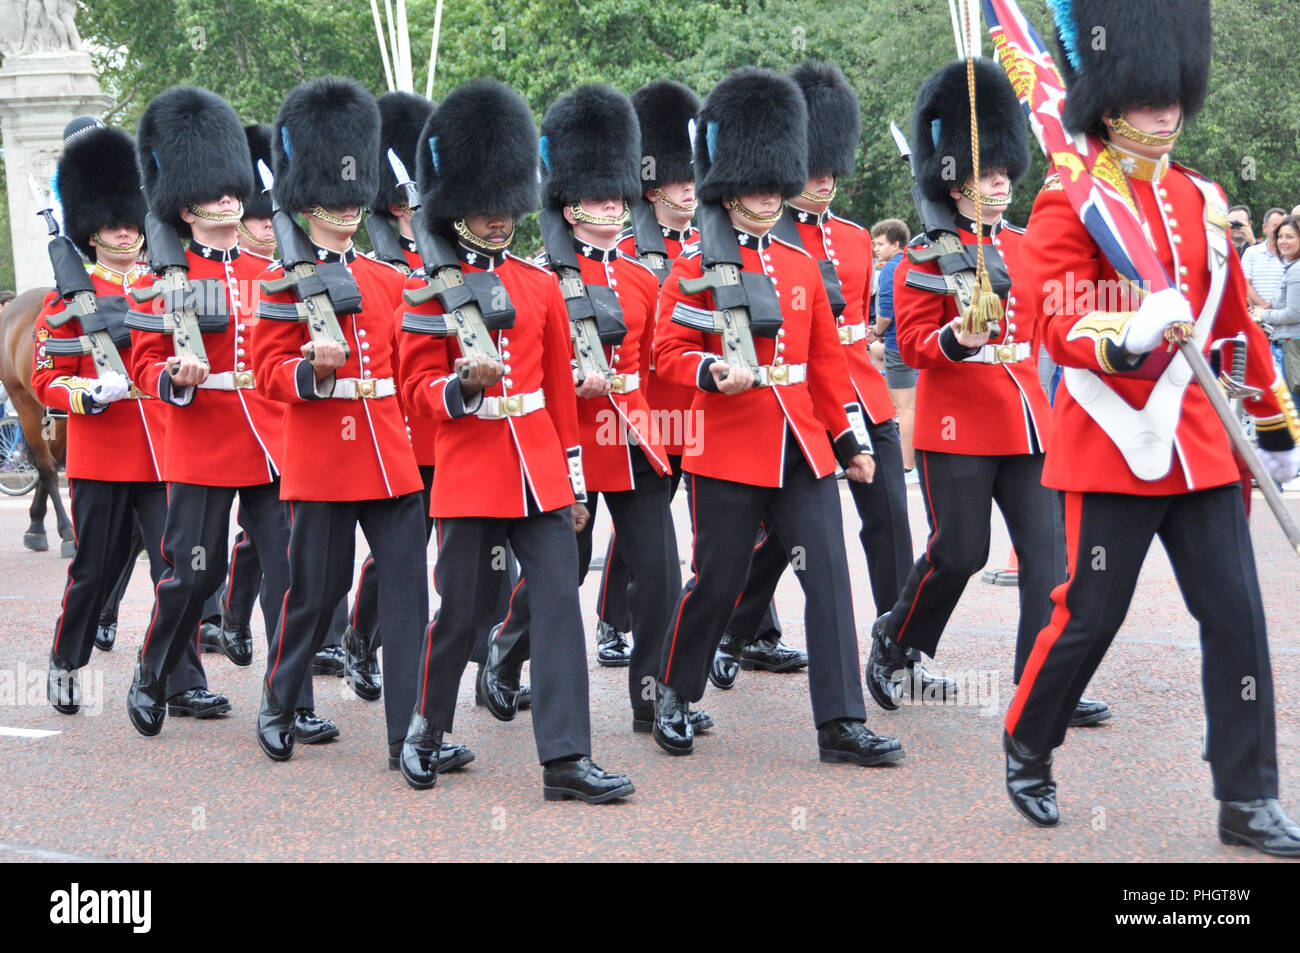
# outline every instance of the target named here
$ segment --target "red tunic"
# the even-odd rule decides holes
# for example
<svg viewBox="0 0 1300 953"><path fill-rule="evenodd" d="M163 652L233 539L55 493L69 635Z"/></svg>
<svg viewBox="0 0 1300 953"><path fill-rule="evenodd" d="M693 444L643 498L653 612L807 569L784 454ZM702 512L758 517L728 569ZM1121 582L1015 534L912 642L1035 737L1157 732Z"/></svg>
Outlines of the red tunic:
<svg viewBox="0 0 1300 953"><path fill-rule="evenodd" d="M918 370L914 447L929 451L975 455L1001 455L1040 452L1048 446L1051 411L1038 376L1035 313L1020 300L1027 280L1020 275L1023 231L1001 222L994 235L983 239L998 248L1014 284L1004 304L1005 314L999 337L989 339L993 345L1015 341L1029 344L1029 355L1014 363L980 363L952 358L941 346L941 331L958 313L954 298L909 287L904 283L910 270L939 274L937 263L911 264L905 254L894 275L896 333L902 360ZM975 244L974 233L962 232L963 243Z"/></svg>
<svg viewBox="0 0 1300 953"><path fill-rule="evenodd" d="M827 432L837 437L850 430L845 407L856 400L818 266L805 251L765 236L762 251L756 250L753 236L740 248L744 269L774 277L784 322L776 338L754 336L756 355L761 365L807 365L807 380L792 384L754 388L734 396L698 389L700 370L708 359L717 358L723 345L719 334L703 332L672 321L673 309L680 303L706 310L713 308L710 291L689 297L681 292L678 280L701 277L702 268L697 250L678 258L661 290L654 354L656 366L669 381L697 387L691 416L698 432L682 463L689 473L757 486L782 486L787 429L792 429L811 469L820 477L834 472L836 462Z"/></svg>
<svg viewBox="0 0 1300 953"><path fill-rule="evenodd" d="M169 414L162 473L165 481L211 486L248 486L269 483L277 474L283 451L283 412L280 406L265 397L259 381L256 389L224 390L188 387L178 396L166 381L167 394L159 394L167 361L174 353L172 339L165 333L132 330L134 378L141 391L168 399L177 405ZM257 281L266 259L232 250L228 259L223 252L193 243L187 253L190 280L215 279L224 284L230 317L223 331L202 334L211 374L250 371L248 320L254 315L259 291ZM142 305L131 305L138 310L161 311L161 297Z"/></svg>
<svg viewBox="0 0 1300 953"><path fill-rule="evenodd" d="M47 352L45 340L74 339L83 333L76 317L56 328L49 324L46 317L61 313L65 306L56 293L49 294L35 325L36 344L33 354L32 388L45 406L68 411L66 475L71 478L119 482L159 482L163 457L167 406L155 399L129 397L104 405L93 402L85 390L98 376L91 354L58 355ZM91 280L98 297L122 297L130 288L147 286L153 278L145 269L121 280L110 280L102 268L91 271ZM130 347L118 351L129 374L134 364Z"/></svg>
<svg viewBox="0 0 1300 953"><path fill-rule="evenodd" d="M262 314L253 331L253 360L260 384L271 398L285 405L285 451L281 495L286 500L350 501L394 498L423 488L397 395L351 399L319 396L331 386L328 380L316 385L313 372L300 350L311 338L304 322L273 319ZM347 265L362 295L362 312L337 318L349 350L347 359L333 380L354 379L378 381L398 379L396 312L403 280L398 269L365 257L354 257ZM262 296L262 304L291 304L295 299L291 292ZM260 278L273 281L284 274L279 267L267 270Z"/></svg>
<svg viewBox="0 0 1300 953"><path fill-rule="evenodd" d="M462 264L466 272L494 269L508 292L516 312L513 327L492 332L495 345L508 369L505 376L482 394L487 398L521 397L541 390L545 406L522 416L487 419L465 411L452 369L461 352L457 338L405 332L400 334L403 398L412 412L430 415L438 421L438 456L444 462L435 469L430 512L433 517L519 518L527 515L529 492L543 511L551 511L574 503L565 451L579 447L577 413L570 357L570 333L566 307L556 277L549 271L507 253L498 265L481 256L476 265ZM443 313L435 300L416 308L401 307L397 312ZM421 288L424 282L412 277L406 287Z"/></svg>
<svg viewBox="0 0 1300 953"><path fill-rule="evenodd" d="M859 225L828 212L819 216L792 208L786 213L793 215L805 249L816 259L833 261L846 305L837 322L842 334L856 328L866 329L867 305L870 299L873 255L869 233ZM872 423L879 423L892 419L896 414L884 377L871 360L865 336L855 342L843 344L852 383Z"/></svg>
<svg viewBox="0 0 1300 953"><path fill-rule="evenodd" d="M1118 288L1116 272L1108 265L1062 191L1051 183L1036 199L1027 234L1035 252L1021 265L1025 289L1041 289L1034 299L1043 316L1044 343L1055 362L1100 373L1105 384L1132 406L1144 406L1155 385L1154 375L1170 360L1170 352L1159 347L1132 373L1113 373L1103 365L1123 335L1123 323L1136 304L1130 297L1126 311L1113 307L1123 299L1106 291ZM1135 476L1112 440L1062 383L1055 394L1055 439L1047 454L1043 483L1068 491L1167 495L1231 484L1240 478L1228 437L1202 389L1193 381L1183 393L1169 473L1151 482ZM1195 317L1200 315L1210 287L1211 275L1205 225L1205 199L1191 172L1175 165L1158 182L1125 177L1145 221L1152 244L1168 274L1175 275ZM1246 286L1238 257L1228 249L1228 281L1207 342L1244 333L1248 341L1247 383L1265 391L1259 400L1247 401L1244 406L1256 418L1262 446L1274 435L1280 448L1289 445L1295 414L1262 332L1246 310ZM1215 184L1214 189L1227 215L1222 190Z"/></svg>

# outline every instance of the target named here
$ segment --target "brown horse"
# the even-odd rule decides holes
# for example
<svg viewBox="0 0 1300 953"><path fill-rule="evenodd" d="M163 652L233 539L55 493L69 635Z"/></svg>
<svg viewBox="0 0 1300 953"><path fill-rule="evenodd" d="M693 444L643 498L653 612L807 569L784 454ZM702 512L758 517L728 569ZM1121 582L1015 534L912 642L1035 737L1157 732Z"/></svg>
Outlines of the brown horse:
<svg viewBox="0 0 1300 953"><path fill-rule="evenodd" d="M53 440L48 442L43 436L45 408L31 388L35 324L46 296L53 289L37 288L19 294L0 311L0 377L20 419L23 433L36 464L39 476L30 510L31 523L24 537L24 545L35 552L48 550L45 521L48 500L53 502L61 544L61 556L70 557L75 553L73 530L58 489L58 466L62 463L66 447L66 419L56 419Z"/></svg>

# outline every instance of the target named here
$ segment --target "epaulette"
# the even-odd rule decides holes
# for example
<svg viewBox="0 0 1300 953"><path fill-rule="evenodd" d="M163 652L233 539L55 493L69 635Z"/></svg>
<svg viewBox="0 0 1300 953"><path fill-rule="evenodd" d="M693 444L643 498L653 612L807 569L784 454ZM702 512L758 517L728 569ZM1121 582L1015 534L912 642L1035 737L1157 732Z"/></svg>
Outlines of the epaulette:
<svg viewBox="0 0 1300 953"><path fill-rule="evenodd" d="M653 270L651 269L638 259L619 250L617 254L619 258L636 265L646 271L650 276L655 278L656 283L658 279Z"/></svg>
<svg viewBox="0 0 1300 953"><path fill-rule="evenodd" d="M697 242L682 246L679 257L688 259L698 257L701 253L701 243Z"/></svg>
<svg viewBox="0 0 1300 953"><path fill-rule="evenodd" d="M829 217L836 221L850 226L860 231L866 231L866 229L861 225L851 220L842 217L832 212Z"/></svg>
<svg viewBox="0 0 1300 953"><path fill-rule="evenodd" d="M633 228L629 227L619 233L616 239L616 244L634 236Z"/></svg>
<svg viewBox="0 0 1300 953"><path fill-rule="evenodd" d="M810 258L813 257L803 247L784 241L780 237L773 235L770 239L775 243L779 243L786 247L796 251Z"/></svg>
<svg viewBox="0 0 1300 953"><path fill-rule="evenodd" d="M548 273L550 272L546 265L549 260L544 252L536 259L531 261L508 251L505 253L507 258L521 263L535 269ZM540 259L546 259L546 262L541 261Z"/></svg>
<svg viewBox="0 0 1300 953"><path fill-rule="evenodd" d="M1040 191L1063 191L1063 186L1059 173L1052 172L1046 179Z"/></svg>

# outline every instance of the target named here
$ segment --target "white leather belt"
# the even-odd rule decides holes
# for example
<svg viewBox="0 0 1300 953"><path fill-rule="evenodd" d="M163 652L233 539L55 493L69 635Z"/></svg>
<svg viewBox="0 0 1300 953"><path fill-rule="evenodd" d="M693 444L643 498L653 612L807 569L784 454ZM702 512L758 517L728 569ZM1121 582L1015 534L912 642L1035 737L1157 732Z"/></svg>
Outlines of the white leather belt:
<svg viewBox="0 0 1300 953"><path fill-rule="evenodd" d="M545 398L542 389L532 392L503 396L485 396L475 415L484 419L503 419L509 417L520 417L541 409L545 406Z"/></svg>
<svg viewBox="0 0 1300 953"><path fill-rule="evenodd" d="M375 379L369 378L342 378L335 381L333 391L330 396L336 399L374 399L394 396L396 392L394 381L390 378Z"/></svg>
<svg viewBox="0 0 1300 953"><path fill-rule="evenodd" d="M639 373L634 373L630 374L617 374L611 379L612 389L611 393L618 393L623 394L635 391L639 388Z"/></svg>
<svg viewBox="0 0 1300 953"><path fill-rule="evenodd" d="M1017 363L1028 359L1032 353L1032 348L1029 342L1014 342L1005 344L987 344L983 346L973 355L962 360L966 362L994 364L1004 364Z"/></svg>
<svg viewBox="0 0 1300 953"><path fill-rule="evenodd" d="M232 391L239 389L255 389L254 373L250 370L244 371L231 371L209 374L207 378L196 386L201 389L212 389Z"/></svg>
<svg viewBox="0 0 1300 953"><path fill-rule="evenodd" d="M755 374L755 386L786 386L800 383L805 381L807 376L807 364L784 364L771 366L765 365L758 368Z"/></svg>
<svg viewBox="0 0 1300 953"><path fill-rule="evenodd" d="M867 332L865 322L837 327L841 344L846 346L851 345L866 338Z"/></svg>

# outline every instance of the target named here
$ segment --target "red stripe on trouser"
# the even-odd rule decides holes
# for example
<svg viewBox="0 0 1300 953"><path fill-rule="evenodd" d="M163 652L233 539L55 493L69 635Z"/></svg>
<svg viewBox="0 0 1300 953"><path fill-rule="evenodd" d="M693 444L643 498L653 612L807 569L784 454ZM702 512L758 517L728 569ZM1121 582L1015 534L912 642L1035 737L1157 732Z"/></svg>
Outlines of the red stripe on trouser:
<svg viewBox="0 0 1300 953"><path fill-rule="evenodd" d="M598 617L602 620L604 619L607 602L609 585L610 567L615 558L616 532L611 532L610 540L608 545L604 570L602 574L599 596L600 604L598 610Z"/></svg>
<svg viewBox="0 0 1300 953"><path fill-rule="evenodd" d="M282 606L279 619L279 634L276 658L268 677L268 684L273 684L274 676L282 655L285 625L285 611L287 607L287 599L290 589L286 589L282 602ZM293 501L289 501L290 516L289 521L290 537L291 539L294 520L294 508ZM288 546L285 553L288 557Z"/></svg>
<svg viewBox="0 0 1300 953"><path fill-rule="evenodd" d="M237 540L236 544L233 548L231 555L223 603L223 608L229 611L231 593L234 585L235 571L240 545L240 541ZM250 538L244 533L245 541Z"/></svg>
<svg viewBox="0 0 1300 953"><path fill-rule="evenodd" d="M685 603L694 590L683 594L674 622L672 637L670 644L668 659L664 669L663 678L665 683L669 680L678 632ZM692 472L690 497L691 505L692 540L692 568L695 578L696 588L698 588L698 570L695 557L695 549L697 533L697 524L695 507L697 498L694 474Z"/></svg>
<svg viewBox="0 0 1300 953"><path fill-rule="evenodd" d="M1065 522L1066 548L1069 572L1066 581L1054 589L1051 596L1055 606L1047 626L1039 633L1006 716L1005 727L1008 734L1014 734L1018 721L1036 680L1051 651L1071 617L1068 606L1069 588L1074 580L1078 565L1077 557L1081 524L1083 494L1068 491L1065 495Z"/></svg>
<svg viewBox="0 0 1300 953"><path fill-rule="evenodd" d="M141 658L148 648L158 613L158 592L166 572L160 574L159 582L155 584L155 601L150 624L146 632L140 651ZM164 533L159 542L161 554L164 562L174 571L174 565L168 557L165 545L165 519L164 521ZM170 507L170 494L171 484L167 483L166 499L168 510Z"/></svg>
<svg viewBox="0 0 1300 953"><path fill-rule="evenodd" d="M349 622L355 629L357 614L359 608L360 594L365 583L366 573L369 567L373 562L373 557L371 554L363 563L362 570L355 589L356 595L353 600L352 610L349 618Z"/></svg>
<svg viewBox="0 0 1300 953"><path fill-rule="evenodd" d="M935 539L939 533L939 526L936 513L933 508L931 490L928 477L928 461L925 454L921 454L918 458L918 464L922 469L926 487L925 500L929 517L934 528L927 543L926 554L926 559L930 567L923 578L919 582L908 612L897 632L895 638L895 642L901 642L903 633L920 600L922 589L934 570L933 563L931 559L931 552Z"/></svg>

